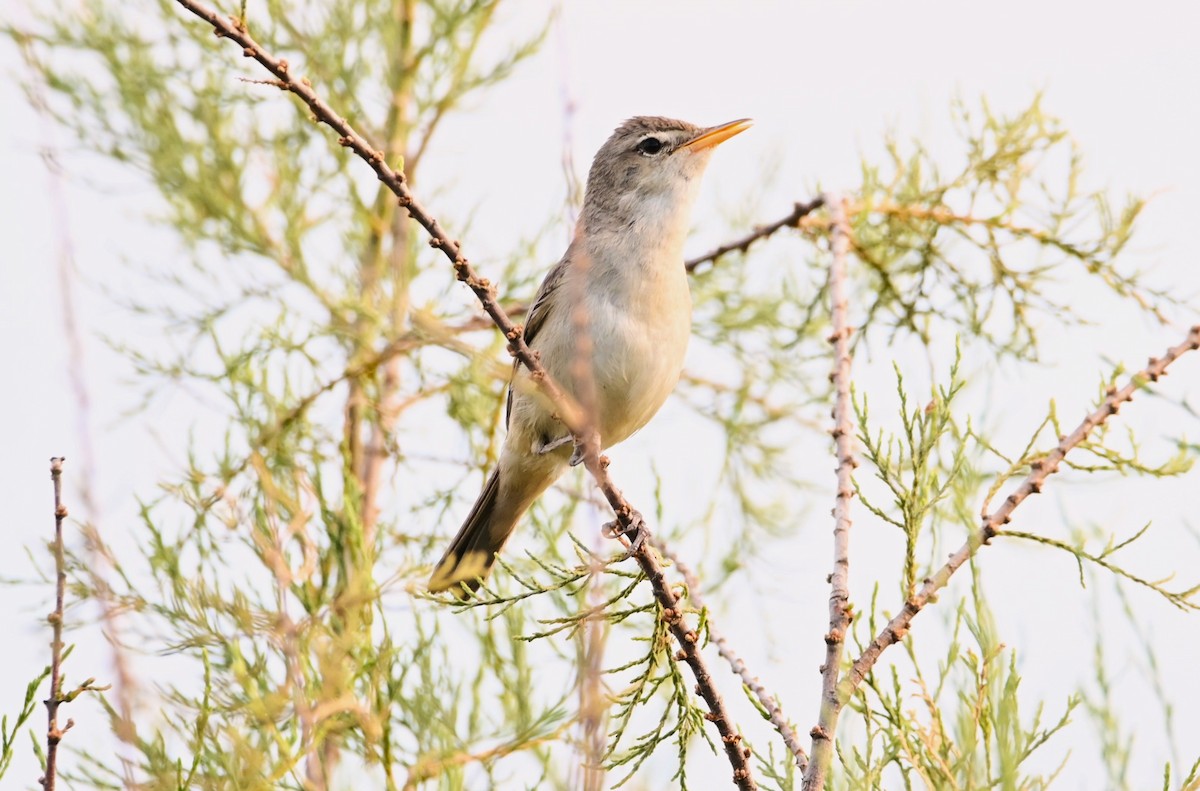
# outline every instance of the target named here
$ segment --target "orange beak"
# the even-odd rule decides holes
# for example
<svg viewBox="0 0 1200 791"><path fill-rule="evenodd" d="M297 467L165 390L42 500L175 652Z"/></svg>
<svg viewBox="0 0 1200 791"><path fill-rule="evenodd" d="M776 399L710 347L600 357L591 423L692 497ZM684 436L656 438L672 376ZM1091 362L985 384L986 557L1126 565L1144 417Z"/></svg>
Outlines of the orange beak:
<svg viewBox="0 0 1200 791"><path fill-rule="evenodd" d="M711 148L748 129L752 124L751 119L741 119L705 129L695 137L679 147L683 149L689 149L693 151L698 151Z"/></svg>

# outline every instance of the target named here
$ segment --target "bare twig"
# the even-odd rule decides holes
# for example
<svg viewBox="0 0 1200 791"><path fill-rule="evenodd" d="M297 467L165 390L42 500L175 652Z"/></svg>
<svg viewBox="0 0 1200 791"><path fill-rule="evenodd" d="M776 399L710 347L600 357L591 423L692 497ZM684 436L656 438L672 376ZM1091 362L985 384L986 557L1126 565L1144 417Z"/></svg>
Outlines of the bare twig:
<svg viewBox="0 0 1200 791"><path fill-rule="evenodd" d="M420 756L411 768L402 791L415 791L425 782L439 777L448 769L475 763L487 764L505 756L528 750L534 750L561 737L575 722L568 719L552 732L530 739L524 737L503 743L478 753L472 753L465 750L447 755L433 756Z"/></svg>
<svg viewBox="0 0 1200 791"><path fill-rule="evenodd" d="M685 267L689 273L705 263L714 263L722 256L735 251L746 252L751 245L758 241L769 237L785 227L797 227L804 218L825 204L826 198L818 197L807 203L796 203L792 211L786 216L774 222L755 228L753 232L741 238L722 245L703 255L685 261Z"/></svg>
<svg viewBox="0 0 1200 791"><path fill-rule="evenodd" d="M704 600L699 579L689 565L683 562L675 552L659 536L653 539L657 550L672 563L683 578L688 590L688 597L700 610L708 610L704 618L709 640L716 645L720 656L727 662L754 696L794 757L798 769L802 774L807 768L809 759L793 727L784 715L777 701L756 676L752 674L741 656L736 653L723 633L715 627L711 614Z"/></svg>
<svg viewBox="0 0 1200 791"><path fill-rule="evenodd" d="M604 594L601 583L604 564L601 557L601 548L598 544L593 555L588 594L588 611L584 620L579 661L579 708L581 767L582 782L578 786L585 791L601 791L605 788L606 770L604 763L607 745L610 698L606 692L603 678L608 625L603 616ZM595 536L597 544L603 539L598 531Z"/></svg>
<svg viewBox="0 0 1200 791"><path fill-rule="evenodd" d="M1168 367L1186 353L1200 349L1200 324L1192 327L1184 341L1168 349L1162 358L1150 358L1144 368L1131 376L1122 388L1110 387L1100 405L1087 415L1071 434L1061 437L1055 448L1030 463L1030 472L996 510L983 516L981 525L940 569L925 580L921 588L906 601L902 609L875 637L852 666L840 685L838 698L842 703L848 700L872 669L885 649L905 638L914 617L948 584L950 577L995 536L1004 534L1002 527L1010 521L1012 513L1026 498L1041 491L1047 478L1057 470L1068 453L1085 441L1090 434L1117 412L1122 404L1131 400L1136 392L1166 374Z"/></svg>
<svg viewBox="0 0 1200 791"><path fill-rule="evenodd" d="M84 692L92 691L97 692L107 690L109 686L99 687L94 685L95 678L89 678L76 688L64 695L62 689L64 676L62 666L64 658L62 636L63 631L66 576L66 567L63 537L63 523L69 513L61 497L61 473L65 457L51 457L51 468L54 496L55 538L52 546L55 563L56 580L55 609L48 617L52 630L50 677L51 681L49 697L44 701L48 715L46 761L44 773L39 782L45 791L53 791L56 785L57 773L57 749L65 733L75 725L70 718L61 730L58 725L58 708L63 703L70 702Z"/></svg>
<svg viewBox="0 0 1200 791"><path fill-rule="evenodd" d="M46 791L54 791L57 771L57 748L63 736L75 723L69 719L66 726L59 730L57 717L59 705L63 702L61 691L62 685L62 639L66 574L63 540L63 522L69 513L62 502L61 491L61 478L64 457L53 457L50 461L54 495L55 537L53 545L56 575L56 589L55 608L49 617L52 628L51 684L49 697L44 701L48 717L46 763L44 775L39 782Z"/></svg>
<svg viewBox="0 0 1200 791"><path fill-rule="evenodd" d="M511 353L530 371L530 378L556 410L556 415L571 432L576 442L585 446L588 440L577 404L550 378L524 340L522 327L513 323L496 300L494 286L488 280L479 276L462 252L460 243L450 237L427 209L413 195L402 172L390 168L385 157L318 96L306 79L292 75L288 62L268 54L247 32L242 19L226 17L195 0L177 0L181 6L208 22L219 37L229 38L242 47L243 55L255 59L284 84L285 88L303 101L318 121L326 124L339 134L339 143L353 151L372 167L380 181L398 196L401 207L429 233L431 246L442 251L452 263L457 277L473 291L486 312L505 335ZM698 647L696 634L685 621L678 599L667 583L661 563L646 541L633 555L650 581L662 610L661 615L681 647L675 659L686 662L697 680L697 691L710 710L706 716L716 725L733 772L734 782L742 789L757 789L748 761L750 750L743 747ZM584 462L624 528L633 527L637 513L616 487L607 472L608 458L590 452Z"/></svg>
<svg viewBox="0 0 1200 791"><path fill-rule="evenodd" d="M827 196L825 201L830 217L832 260L829 276L832 332L829 339L834 351L834 363L831 377L834 387L833 428L831 433L835 441L837 462L837 489L834 511L834 566L829 578L831 589L829 601L829 632L825 635L826 657L821 669L822 687L818 723L812 730L812 759L805 774L804 787L807 791L817 791L824 788L825 778L832 761L836 728L841 706L838 696L838 680L846 636L853 616L849 598L848 578L849 572L850 502L854 494L852 472L855 465L851 394L851 352L846 283L850 232L845 199L839 196Z"/></svg>

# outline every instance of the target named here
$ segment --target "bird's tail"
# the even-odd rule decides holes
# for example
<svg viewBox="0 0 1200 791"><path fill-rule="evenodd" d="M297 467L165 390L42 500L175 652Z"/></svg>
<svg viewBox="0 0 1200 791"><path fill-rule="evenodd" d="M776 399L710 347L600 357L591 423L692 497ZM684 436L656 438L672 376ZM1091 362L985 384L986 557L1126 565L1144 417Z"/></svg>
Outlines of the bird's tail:
<svg viewBox="0 0 1200 791"><path fill-rule="evenodd" d="M437 566L428 584L429 591L434 593L452 589L465 595L478 589L494 564L496 555L502 548L512 533L518 521L532 502L554 480L555 475L526 474L531 470L503 472L505 465L501 462L493 471L469 514Z"/></svg>

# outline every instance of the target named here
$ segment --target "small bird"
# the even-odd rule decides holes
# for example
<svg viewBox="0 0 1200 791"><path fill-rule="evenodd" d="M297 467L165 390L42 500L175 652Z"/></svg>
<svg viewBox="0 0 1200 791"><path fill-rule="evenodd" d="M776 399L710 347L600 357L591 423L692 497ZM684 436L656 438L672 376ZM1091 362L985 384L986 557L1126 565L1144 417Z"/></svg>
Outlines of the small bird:
<svg viewBox="0 0 1200 791"><path fill-rule="evenodd" d="M622 441L646 425L663 404L679 380L691 329L691 299L682 251L700 181L715 146L750 127L748 118L705 129L676 119L634 116L619 126L596 154L589 173L582 212L567 251L543 281L526 318L525 339L555 382L578 401L580 396L578 307L585 315L592 348L590 387L592 419L602 450ZM572 436L531 386L517 386L516 378L529 376L517 361L508 393L507 434L496 468L430 579L429 590L466 594L477 589L526 509L567 467L583 460L579 448L572 453Z"/></svg>

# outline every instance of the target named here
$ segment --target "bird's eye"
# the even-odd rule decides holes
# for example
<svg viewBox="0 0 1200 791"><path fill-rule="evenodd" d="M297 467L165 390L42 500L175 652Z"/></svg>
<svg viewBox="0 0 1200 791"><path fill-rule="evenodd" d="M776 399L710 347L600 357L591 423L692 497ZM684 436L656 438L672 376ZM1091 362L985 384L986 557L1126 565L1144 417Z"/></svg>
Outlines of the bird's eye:
<svg viewBox="0 0 1200 791"><path fill-rule="evenodd" d="M642 154L650 156L657 154L663 149L665 144L658 138L652 136L643 139L636 145L636 149Z"/></svg>

